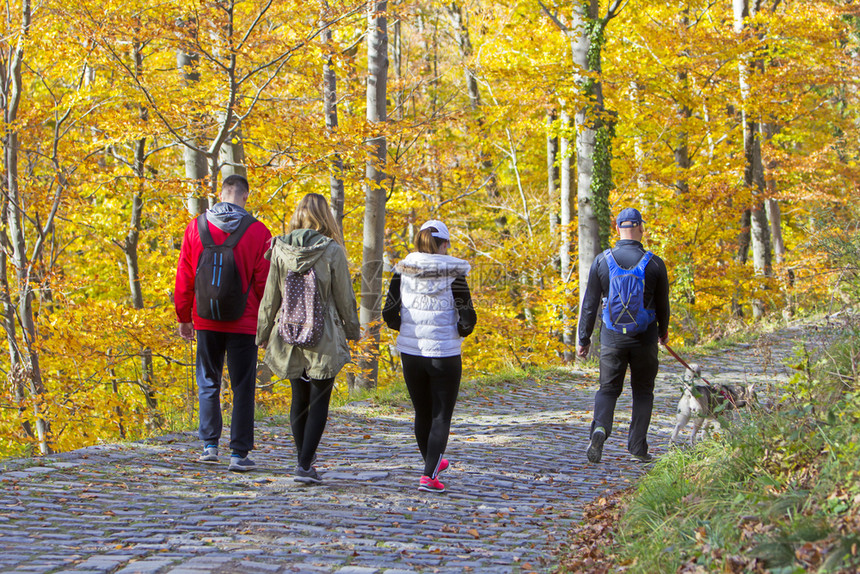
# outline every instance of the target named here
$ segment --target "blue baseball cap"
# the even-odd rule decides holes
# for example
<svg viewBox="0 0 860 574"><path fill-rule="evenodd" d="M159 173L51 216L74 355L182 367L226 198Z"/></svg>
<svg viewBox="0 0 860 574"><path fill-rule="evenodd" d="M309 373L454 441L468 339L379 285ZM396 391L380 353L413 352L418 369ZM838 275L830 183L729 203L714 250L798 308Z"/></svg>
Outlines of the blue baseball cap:
<svg viewBox="0 0 860 574"><path fill-rule="evenodd" d="M616 218L616 223L619 228L626 228L635 227L642 223L643 221L641 214L636 208L623 208Z"/></svg>

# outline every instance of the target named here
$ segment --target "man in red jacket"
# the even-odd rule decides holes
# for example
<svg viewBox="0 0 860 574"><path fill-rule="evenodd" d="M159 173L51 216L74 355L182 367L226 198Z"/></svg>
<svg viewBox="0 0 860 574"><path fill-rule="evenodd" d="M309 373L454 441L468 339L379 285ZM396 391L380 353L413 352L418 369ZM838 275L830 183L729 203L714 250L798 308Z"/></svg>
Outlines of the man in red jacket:
<svg viewBox="0 0 860 574"><path fill-rule="evenodd" d="M237 174L223 179L220 201L202 215L206 221L192 220L186 227L177 268L174 301L180 336L189 341L197 337L196 378L199 396L199 437L203 443L203 452L198 461L216 465L218 461L218 444L222 430L220 391L225 355L233 394L230 447L232 451L229 470L242 472L254 469L255 463L247 456L254 446L254 417L256 372L258 349L255 342L258 308L263 295L269 269L269 261L263 257L269 247L271 234L264 224L254 219L244 208L249 196L248 180ZM207 307L201 306L198 314L198 298L202 296L194 289L204 247L200 232L204 223L214 245L222 245L237 229L241 235L232 252L241 285L241 294L247 297L242 313L240 303L232 303L218 310L217 317L236 315L238 320L215 320Z"/></svg>

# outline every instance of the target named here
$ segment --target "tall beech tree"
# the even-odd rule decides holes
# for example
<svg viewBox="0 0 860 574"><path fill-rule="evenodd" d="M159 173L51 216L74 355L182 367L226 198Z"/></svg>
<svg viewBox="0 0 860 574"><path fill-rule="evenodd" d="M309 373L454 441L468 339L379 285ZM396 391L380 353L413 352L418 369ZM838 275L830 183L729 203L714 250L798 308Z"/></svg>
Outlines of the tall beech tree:
<svg viewBox="0 0 860 574"><path fill-rule="evenodd" d="M749 222L750 234L742 233L741 253L745 250L743 238L749 237L752 242L754 267L757 274L768 276L771 272L771 257L769 228L765 211L765 195L766 189L762 156L760 115L751 108L751 83L756 75L764 72L764 65L761 59L744 53L739 63L739 85L741 100L741 114L744 132L743 141L744 160L743 177L744 184L750 191L751 203L745 210L743 224ZM750 31L749 19L754 18L760 9L761 0L733 0L734 28L737 34L742 35ZM758 304L753 307L757 315L763 313Z"/></svg>
<svg viewBox="0 0 860 574"><path fill-rule="evenodd" d="M611 19L616 17L626 4L626 0L612 0L602 17L598 0L584 0L573 3L569 24L562 23L556 11L552 11L542 4L545 12L570 40L573 59L573 79L580 92L574 115L577 184L578 232L579 306L581 306L591 264L600 252L607 246L610 229L609 193L613 186L611 162L612 157L611 144L614 131L614 119L604 106L601 72L601 56L606 28Z"/></svg>
<svg viewBox="0 0 860 574"><path fill-rule="evenodd" d="M376 386L378 377L378 353L382 298L382 280L386 211L385 169L387 150L385 127L387 119L387 86L388 64L387 1L368 3L367 60L368 64L366 99L366 119L371 132L367 140L368 154L365 164L365 201L361 279L360 312L359 317L362 329L362 336L370 339L371 347L359 362L360 371L354 383L360 388L371 388Z"/></svg>

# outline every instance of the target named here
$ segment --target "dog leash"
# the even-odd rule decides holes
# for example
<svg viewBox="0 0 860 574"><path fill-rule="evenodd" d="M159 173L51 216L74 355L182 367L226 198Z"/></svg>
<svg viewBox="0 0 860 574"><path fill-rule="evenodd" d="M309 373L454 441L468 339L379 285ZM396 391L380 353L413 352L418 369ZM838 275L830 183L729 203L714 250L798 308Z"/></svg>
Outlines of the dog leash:
<svg viewBox="0 0 860 574"><path fill-rule="evenodd" d="M668 344L662 343L665 349L681 364L688 370L693 371L689 364L676 353ZM710 382L700 375L699 374L699 378L710 387L714 387Z"/></svg>
<svg viewBox="0 0 860 574"><path fill-rule="evenodd" d="M702 376L699 373L699 378L709 387L717 392L721 395L733 405L735 405L735 399L721 386L719 387L715 386ZM676 353L668 344L662 343L666 350L683 366L689 370L693 371L689 364Z"/></svg>

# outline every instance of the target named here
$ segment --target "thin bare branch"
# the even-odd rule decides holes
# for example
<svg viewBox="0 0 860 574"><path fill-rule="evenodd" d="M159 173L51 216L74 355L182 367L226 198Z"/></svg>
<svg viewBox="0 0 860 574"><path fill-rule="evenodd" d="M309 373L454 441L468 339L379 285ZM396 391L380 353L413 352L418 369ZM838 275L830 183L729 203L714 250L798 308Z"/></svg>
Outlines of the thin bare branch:
<svg viewBox="0 0 860 574"><path fill-rule="evenodd" d="M569 27L562 23L558 17L556 13L550 12L543 2L539 0L538 3L541 8L544 12L562 32L567 33L570 31Z"/></svg>

